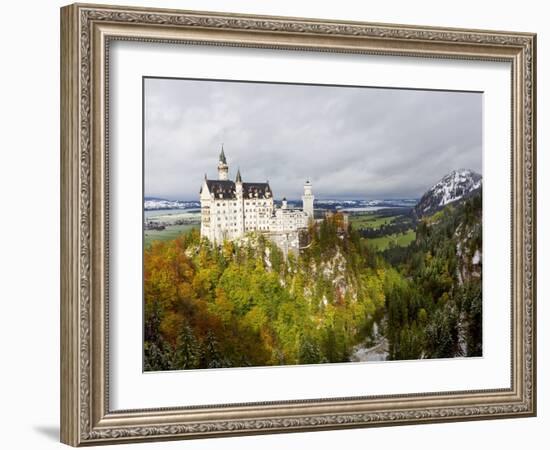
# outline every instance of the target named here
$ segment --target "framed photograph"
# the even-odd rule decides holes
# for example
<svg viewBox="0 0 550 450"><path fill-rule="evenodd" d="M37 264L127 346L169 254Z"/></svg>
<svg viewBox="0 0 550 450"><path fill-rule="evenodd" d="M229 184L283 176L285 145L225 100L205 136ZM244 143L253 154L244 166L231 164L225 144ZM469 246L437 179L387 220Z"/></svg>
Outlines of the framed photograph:
<svg viewBox="0 0 550 450"><path fill-rule="evenodd" d="M535 145L536 35L529 33L459 29L74 4L61 9L61 236L61 441L69 445L83 445L532 416L536 414L535 283L536 272Z"/></svg>

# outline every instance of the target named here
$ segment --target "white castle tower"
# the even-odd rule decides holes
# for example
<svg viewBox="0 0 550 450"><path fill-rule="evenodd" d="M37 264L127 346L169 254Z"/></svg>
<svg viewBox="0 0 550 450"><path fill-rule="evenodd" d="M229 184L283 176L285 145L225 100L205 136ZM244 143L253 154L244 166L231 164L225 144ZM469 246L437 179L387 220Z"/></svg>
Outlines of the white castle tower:
<svg viewBox="0 0 550 450"><path fill-rule="evenodd" d="M228 178L228 167L225 155L224 152L223 145L222 143L222 148L219 156L218 171L218 179L221 180L227 180Z"/></svg>
<svg viewBox="0 0 550 450"><path fill-rule="evenodd" d="M312 186L309 180L304 184L304 195L302 196L303 208L303 212L307 215L309 220L314 220L314 209L313 204L314 200L314 196L312 192Z"/></svg>

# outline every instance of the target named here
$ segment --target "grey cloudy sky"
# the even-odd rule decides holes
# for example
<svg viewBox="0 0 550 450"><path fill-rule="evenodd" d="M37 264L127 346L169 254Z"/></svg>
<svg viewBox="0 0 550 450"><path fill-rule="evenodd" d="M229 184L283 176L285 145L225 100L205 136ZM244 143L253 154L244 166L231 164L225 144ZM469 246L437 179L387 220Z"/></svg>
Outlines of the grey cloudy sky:
<svg viewBox="0 0 550 450"><path fill-rule="evenodd" d="M244 181L269 181L276 200L285 197L296 199L301 196L304 180L310 179L317 198L365 198L418 197L452 169L467 168L481 173L482 155L482 94L476 93L369 88L160 79L147 78L145 82L145 139L144 152L145 174L145 195L173 199L189 200L198 199L199 189L205 173L211 178L217 178L217 164L220 147L223 141L232 180L239 167Z"/></svg>

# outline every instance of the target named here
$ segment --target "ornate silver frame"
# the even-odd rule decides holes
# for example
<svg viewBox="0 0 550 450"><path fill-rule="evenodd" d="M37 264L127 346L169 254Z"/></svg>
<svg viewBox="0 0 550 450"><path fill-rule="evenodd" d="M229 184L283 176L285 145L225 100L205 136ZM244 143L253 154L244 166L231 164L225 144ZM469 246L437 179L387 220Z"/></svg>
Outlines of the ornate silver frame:
<svg viewBox="0 0 550 450"><path fill-rule="evenodd" d="M536 282L536 188L535 133L536 35L528 33L439 28L291 18L76 4L61 8L61 391L61 441L74 446L154 440L320 430L329 429L529 416L536 415L536 318L535 314ZM414 394L379 397L260 403L226 406L127 411L110 411L108 395L107 270L108 147L107 73L109 43L115 39L316 51L506 61L512 65L512 267L512 384L510 388L480 391Z"/></svg>

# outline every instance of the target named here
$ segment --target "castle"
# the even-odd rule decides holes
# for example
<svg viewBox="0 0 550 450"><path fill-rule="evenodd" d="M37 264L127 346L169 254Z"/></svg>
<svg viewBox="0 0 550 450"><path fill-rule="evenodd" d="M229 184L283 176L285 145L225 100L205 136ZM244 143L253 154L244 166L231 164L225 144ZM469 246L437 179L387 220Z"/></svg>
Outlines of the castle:
<svg viewBox="0 0 550 450"><path fill-rule="evenodd" d="M205 175L200 191L201 215L201 237L205 237L215 243L220 243L226 240L236 240L251 232L260 232L266 235L282 249L285 254L291 251L297 251L299 247L299 231L306 228L314 216L312 185L308 180L304 185L304 193L302 197L303 209L292 208L288 207L287 200L283 198L281 206L275 207L273 195L269 182L244 182L238 169L235 181L228 179L229 166L222 146L219 158L218 169L218 179L212 180Z"/></svg>

